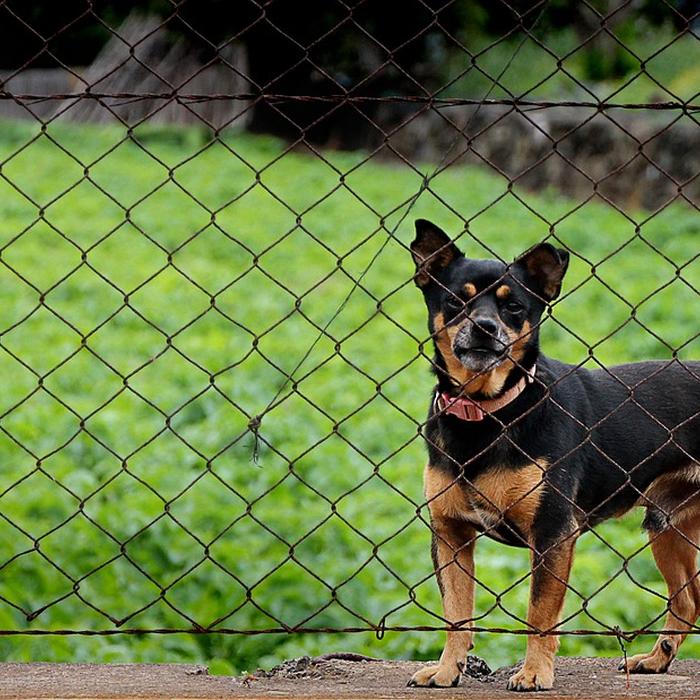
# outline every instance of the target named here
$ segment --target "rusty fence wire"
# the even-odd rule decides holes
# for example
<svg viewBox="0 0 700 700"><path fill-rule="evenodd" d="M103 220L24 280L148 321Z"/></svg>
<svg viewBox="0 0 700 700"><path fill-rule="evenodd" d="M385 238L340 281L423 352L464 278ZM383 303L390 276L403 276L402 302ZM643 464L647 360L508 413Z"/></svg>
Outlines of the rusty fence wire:
<svg viewBox="0 0 700 700"><path fill-rule="evenodd" d="M698 13L694 3L656 2L652 25L631 24L655 39L636 42L627 29L640 3L535 1L486 4L420 0L402 4L341 0L323 4L246 0L235 11L215 2L204 13L185 0L151 4L124 17L89 0L69 4L61 17L33 15L20 2L0 1L0 25L14 52L0 74L1 182L0 443L0 634L264 633L446 630L429 553L430 504L422 493L423 437L434 359L409 249L414 218L441 220L469 255L507 261L542 239L570 252L571 271L543 326L543 351L595 369L656 354L676 364L697 350L699 124ZM621 640L660 631L669 603L660 577L651 566L650 544L633 526L612 524L590 533L568 586L565 616L557 629L537 630L527 623L528 556L491 543L476 575L479 592L474 617L458 626L491 633L593 635ZM613 66L626 61L615 82L605 76L593 86L578 70L597 56ZM91 61L77 68L69 49L76 36L96 44ZM466 29L486 13L491 15L488 40L475 45ZM667 56L688 74L668 83L661 67ZM676 430L655 421L689 462L698 458L676 442ZM556 26L566 27L567 46L548 41ZM586 444L599 426L579 424ZM479 548L505 516L478 535ZM633 487L629 475L613 495Z"/></svg>

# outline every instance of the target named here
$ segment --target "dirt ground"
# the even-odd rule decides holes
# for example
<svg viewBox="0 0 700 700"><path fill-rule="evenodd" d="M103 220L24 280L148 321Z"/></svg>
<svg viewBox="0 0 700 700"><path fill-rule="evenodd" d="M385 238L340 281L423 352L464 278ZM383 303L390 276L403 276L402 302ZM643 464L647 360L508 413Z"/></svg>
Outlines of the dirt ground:
<svg viewBox="0 0 700 700"><path fill-rule="evenodd" d="M372 698L449 699L462 697L474 700L513 700L516 695L505 690L505 683L513 668L500 669L491 674L477 659L469 667L475 677L464 676L459 687L444 690L407 688L406 681L421 664L416 662L372 660L348 654L314 658L305 657L286 662L273 670L240 677L209 676L205 666L160 665L0 664L0 698L226 698L254 700L261 698ZM555 689L541 695L548 700L563 698L597 699L620 698L700 698L700 661L676 661L669 674L658 676L634 675L628 691L624 675L616 671L617 660L612 659L558 658Z"/></svg>

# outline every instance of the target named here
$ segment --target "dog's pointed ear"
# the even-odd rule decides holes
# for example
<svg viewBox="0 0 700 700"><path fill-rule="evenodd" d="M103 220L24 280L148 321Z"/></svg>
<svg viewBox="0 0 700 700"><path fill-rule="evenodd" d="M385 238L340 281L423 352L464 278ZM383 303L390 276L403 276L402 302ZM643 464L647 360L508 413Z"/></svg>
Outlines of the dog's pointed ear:
<svg viewBox="0 0 700 700"><path fill-rule="evenodd" d="M416 265L416 273L414 277L417 286L422 288L428 285L436 275L462 254L444 231L434 224L424 219L415 220L416 237L410 247L413 258Z"/></svg>
<svg viewBox="0 0 700 700"><path fill-rule="evenodd" d="M569 254L566 250L557 248L548 243L542 243L523 253L515 262L525 268L529 276L534 280L536 287L534 291L546 301L552 301L560 294L562 281L567 269L569 261Z"/></svg>

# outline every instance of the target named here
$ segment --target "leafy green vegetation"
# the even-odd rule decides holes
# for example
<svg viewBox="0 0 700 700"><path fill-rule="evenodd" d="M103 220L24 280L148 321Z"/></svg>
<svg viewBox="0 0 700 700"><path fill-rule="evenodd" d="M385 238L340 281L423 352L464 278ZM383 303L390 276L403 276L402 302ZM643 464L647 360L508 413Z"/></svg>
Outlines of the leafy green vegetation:
<svg viewBox="0 0 700 700"><path fill-rule="evenodd" d="M439 599L431 568L421 482L424 450L417 433L432 383L421 347L426 335L423 301L411 282L412 264L406 250L415 216L430 217L455 234L470 224L459 240L469 255L511 257L553 232L573 253L566 291L542 331L547 354L590 366L654 357L697 357L698 215L676 204L653 216L639 211L622 213L599 201L576 203L550 193L536 195L508 187L501 177L473 167L454 167L436 177L403 221L407 201L432 169L366 161L365 154L324 153L324 159L272 139L233 133L211 144L203 132L149 129L128 137L119 129L52 125L45 133L27 124L4 124L0 136L0 383L0 629L29 630L208 627L256 630L288 626L343 627L441 625ZM293 635L121 635L106 637L0 637L4 660L212 662L219 672L247 670L299 654L344 649L396 658L434 658L440 653L441 633L388 633L379 641L373 633ZM584 536L579 544L567 606L567 629L660 625L664 589L648 549L622 564L646 542L635 514ZM477 548L479 626L522 628L527 599L527 553L484 540ZM521 657L523 638L483 633L476 650L494 665ZM568 637L561 643L564 654L619 654L614 637ZM259 463L252 461L253 439L247 423L273 401L260 426ZM290 384L285 378L312 347ZM651 645L648 637L631 645L631 652ZM699 653L700 645L689 639L684 652Z"/></svg>
<svg viewBox="0 0 700 700"><path fill-rule="evenodd" d="M647 102L677 100L694 100L698 93L700 49L698 38L691 32L681 33L669 23L656 27L639 17L631 19L615 29L615 39L600 33L595 36L569 28L537 32L524 39L521 35L497 37L465 30L459 36L463 49L454 47L448 52L444 80L447 87L442 96L465 97L482 97L488 93L490 97L524 96L528 98L595 100L619 102Z"/></svg>

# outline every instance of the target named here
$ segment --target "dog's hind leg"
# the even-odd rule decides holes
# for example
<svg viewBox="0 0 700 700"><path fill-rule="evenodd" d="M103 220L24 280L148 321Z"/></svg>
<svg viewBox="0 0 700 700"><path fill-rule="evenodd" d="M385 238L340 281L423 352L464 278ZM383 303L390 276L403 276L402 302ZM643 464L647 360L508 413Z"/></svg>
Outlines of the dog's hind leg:
<svg viewBox="0 0 700 700"><path fill-rule="evenodd" d="M700 511L696 506L672 518L671 524L661 532L650 532L651 548L656 562L668 586L668 612L664 627L665 629L679 632L679 634L660 634L651 652L634 656L628 659L627 665L630 672L645 673L662 673L666 671L675 657L689 629L693 627L700 612L700 583L697 565L698 543L700 539ZM624 670L624 661L620 666L620 670Z"/></svg>

